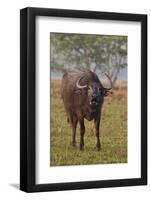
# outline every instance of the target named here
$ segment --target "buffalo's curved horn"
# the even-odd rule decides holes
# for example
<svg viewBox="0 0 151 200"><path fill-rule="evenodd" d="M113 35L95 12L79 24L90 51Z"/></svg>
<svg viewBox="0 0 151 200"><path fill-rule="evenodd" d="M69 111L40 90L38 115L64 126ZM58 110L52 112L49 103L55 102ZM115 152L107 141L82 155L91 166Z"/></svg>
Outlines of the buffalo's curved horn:
<svg viewBox="0 0 151 200"><path fill-rule="evenodd" d="M80 83L79 83L82 78L82 77L78 79L76 83L76 87L80 89L85 88L88 86L86 85L81 86Z"/></svg>
<svg viewBox="0 0 151 200"><path fill-rule="evenodd" d="M106 73L104 73L108 79L110 83L110 87L108 88L104 87L104 89L109 90L111 90L113 87L113 83L110 76Z"/></svg>

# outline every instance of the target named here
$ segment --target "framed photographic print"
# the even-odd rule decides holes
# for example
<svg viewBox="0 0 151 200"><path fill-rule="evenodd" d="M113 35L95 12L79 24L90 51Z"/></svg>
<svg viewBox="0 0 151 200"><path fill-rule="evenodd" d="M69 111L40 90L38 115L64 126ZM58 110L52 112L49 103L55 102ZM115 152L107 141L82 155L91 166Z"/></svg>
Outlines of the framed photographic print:
<svg viewBox="0 0 151 200"><path fill-rule="evenodd" d="M26 8L21 10L20 15L20 134L20 189L27 192L33 192L78 189L128 186L137 185L147 185L147 16L142 14L132 14L86 11L39 8Z"/></svg>

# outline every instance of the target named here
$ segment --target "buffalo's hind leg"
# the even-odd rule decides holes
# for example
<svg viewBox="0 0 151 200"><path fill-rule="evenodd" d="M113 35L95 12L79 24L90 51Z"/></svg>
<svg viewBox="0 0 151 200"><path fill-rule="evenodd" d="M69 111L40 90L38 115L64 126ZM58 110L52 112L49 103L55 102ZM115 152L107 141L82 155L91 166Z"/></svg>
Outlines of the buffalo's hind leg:
<svg viewBox="0 0 151 200"><path fill-rule="evenodd" d="M76 146L76 129L78 120L76 115L72 115L74 116L71 116L71 121L70 119L72 128L72 134L71 132L72 136L71 142L73 146Z"/></svg>

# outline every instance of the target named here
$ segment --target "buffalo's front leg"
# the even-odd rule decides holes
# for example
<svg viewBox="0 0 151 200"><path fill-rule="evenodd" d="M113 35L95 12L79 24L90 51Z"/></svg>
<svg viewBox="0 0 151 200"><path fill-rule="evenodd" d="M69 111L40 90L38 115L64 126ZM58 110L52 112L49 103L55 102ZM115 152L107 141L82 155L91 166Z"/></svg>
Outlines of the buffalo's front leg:
<svg viewBox="0 0 151 200"><path fill-rule="evenodd" d="M101 147L100 140L100 133L99 129L100 123L100 117L97 117L94 121L95 125L95 129L96 139L96 147L98 151L99 151Z"/></svg>
<svg viewBox="0 0 151 200"><path fill-rule="evenodd" d="M71 120L72 130L72 141L71 142L73 146L76 146L76 129L78 120L76 116L73 116Z"/></svg>
<svg viewBox="0 0 151 200"><path fill-rule="evenodd" d="M80 150L83 150L84 148L84 138L85 128L84 123L84 119L80 119L79 121L80 127Z"/></svg>

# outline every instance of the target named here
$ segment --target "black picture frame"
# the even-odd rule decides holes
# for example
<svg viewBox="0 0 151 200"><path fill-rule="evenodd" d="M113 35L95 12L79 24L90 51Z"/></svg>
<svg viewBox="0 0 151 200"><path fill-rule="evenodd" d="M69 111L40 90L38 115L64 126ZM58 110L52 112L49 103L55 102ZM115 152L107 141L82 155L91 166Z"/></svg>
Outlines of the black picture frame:
<svg viewBox="0 0 151 200"><path fill-rule="evenodd" d="M115 187L127 186L140 185L147 185L147 15L139 14L114 13L108 12L96 12L92 11L72 10L55 9L41 8L35 8L30 7L21 9L20 14L20 190L27 192L36 192L49 191L81 189ZM35 124L35 110L36 112L35 103L36 99L35 90L36 85L35 83L36 78L35 73L36 69L35 60L35 20L37 16L48 16L57 17L72 18L95 19L111 20L137 22L141 22L141 91L141 156L141 178L137 178L127 179L90 181L80 182L60 183L40 184L36 184L35 179L36 165L35 160L35 156L36 152L35 147L36 143L35 142L36 133Z"/></svg>

